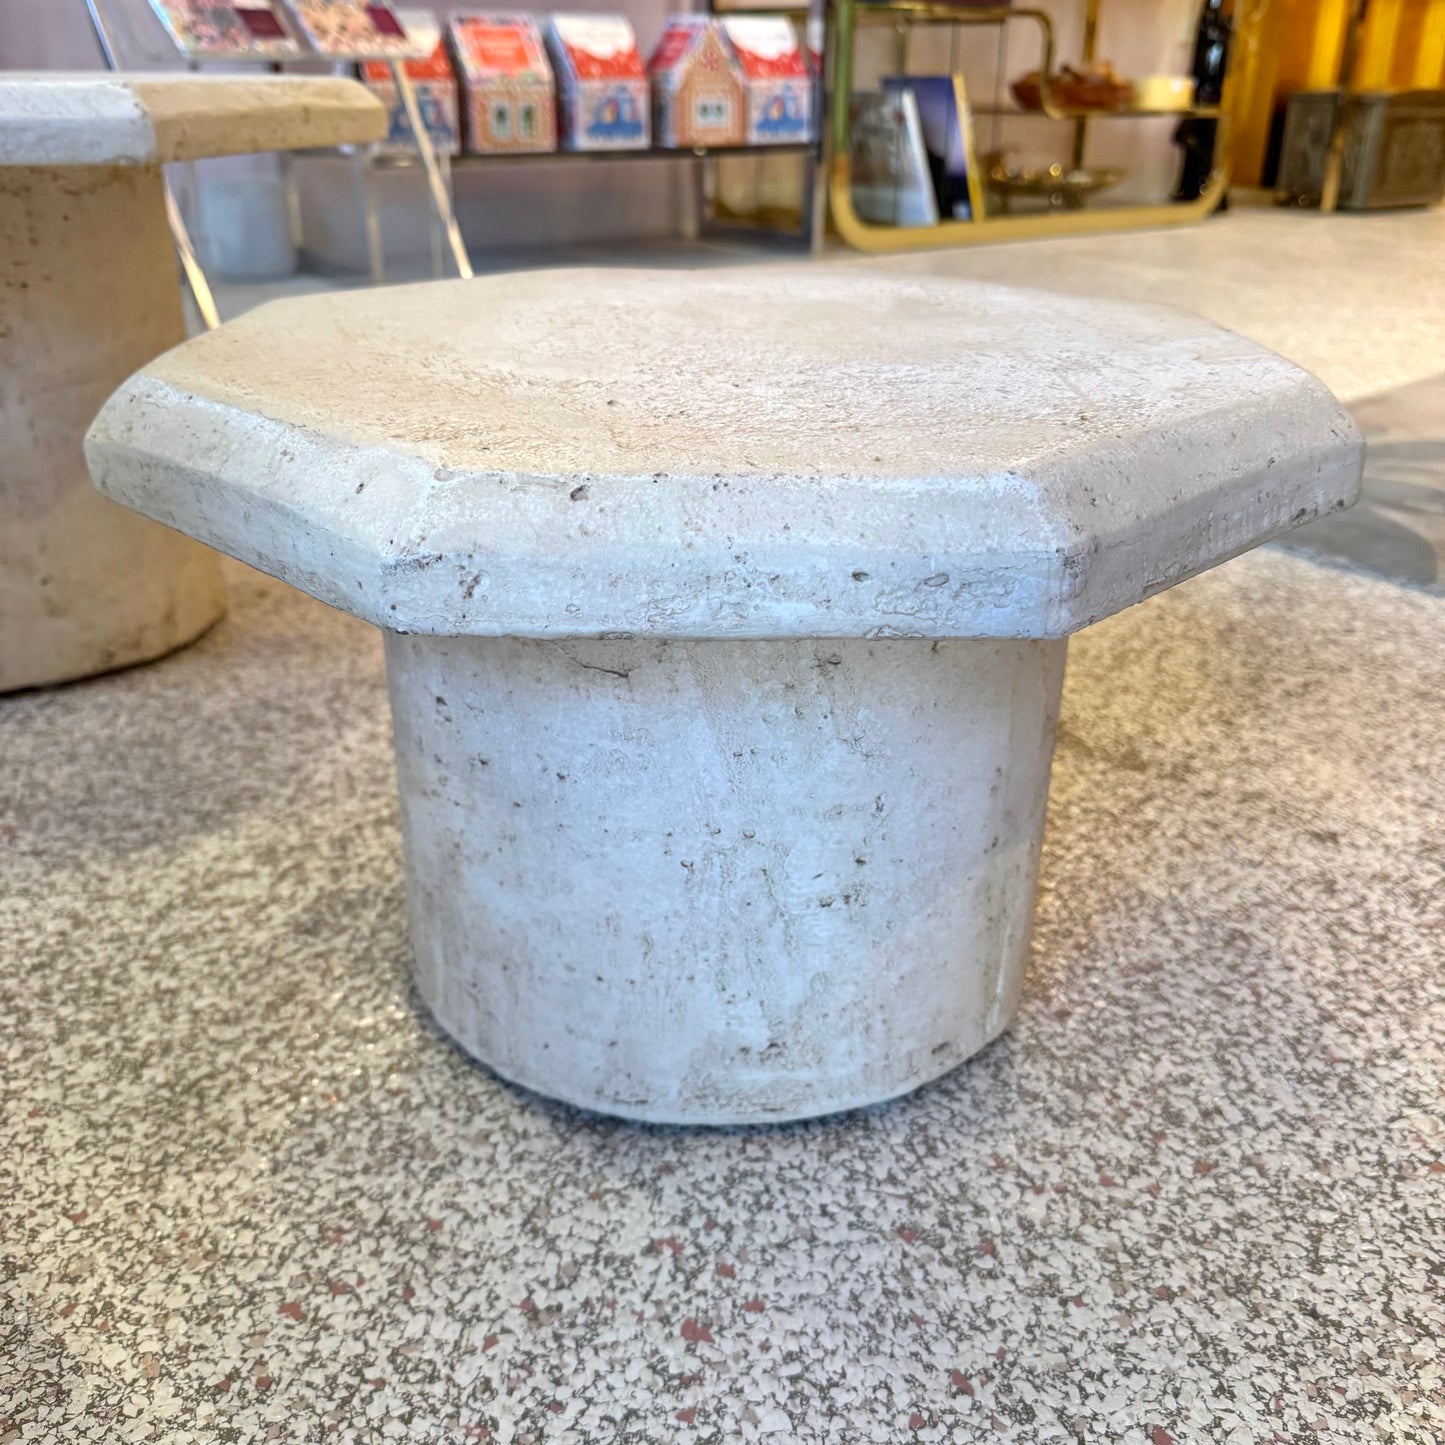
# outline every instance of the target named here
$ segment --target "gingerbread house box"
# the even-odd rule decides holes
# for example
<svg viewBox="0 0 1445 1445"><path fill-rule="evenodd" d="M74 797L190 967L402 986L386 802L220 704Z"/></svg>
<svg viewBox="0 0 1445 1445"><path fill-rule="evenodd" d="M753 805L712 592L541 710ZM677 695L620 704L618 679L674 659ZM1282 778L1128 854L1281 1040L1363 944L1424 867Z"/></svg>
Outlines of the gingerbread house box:
<svg viewBox="0 0 1445 1445"><path fill-rule="evenodd" d="M403 61L414 92L421 117L436 152L450 156L460 152L460 122L458 89L455 75L444 45L439 43L432 55L424 60ZM387 152L414 152L415 144L406 108L398 92L389 62L369 60L361 66L361 78L387 108L389 117L388 135L378 148Z"/></svg>
<svg viewBox="0 0 1445 1445"><path fill-rule="evenodd" d="M649 84L630 23L622 16L562 14L549 18L546 37L558 84L564 148L571 150L588 151L648 148L650 141Z"/></svg>
<svg viewBox="0 0 1445 1445"><path fill-rule="evenodd" d="M748 97L742 70L732 49L715 21L703 15L684 15L671 18L648 64L652 89L654 138L664 148L742 145L745 135Z"/></svg>
<svg viewBox="0 0 1445 1445"><path fill-rule="evenodd" d="M557 147L555 82L538 27L532 16L516 14L460 14L452 19L450 31L465 98L467 148L475 153L553 152Z"/></svg>
<svg viewBox="0 0 1445 1445"><path fill-rule="evenodd" d="M746 144L757 145L806 142L813 136L813 78L792 22L784 17L731 15L720 22L741 67L748 94Z"/></svg>

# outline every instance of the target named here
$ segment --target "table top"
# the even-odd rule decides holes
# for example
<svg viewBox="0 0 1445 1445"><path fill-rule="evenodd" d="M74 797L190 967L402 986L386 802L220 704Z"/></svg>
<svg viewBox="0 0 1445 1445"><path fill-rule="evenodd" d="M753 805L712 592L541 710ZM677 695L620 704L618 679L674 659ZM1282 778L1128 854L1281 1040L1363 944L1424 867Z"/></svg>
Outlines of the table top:
<svg viewBox="0 0 1445 1445"><path fill-rule="evenodd" d="M1183 312L818 265L703 271L557 270L276 302L160 358L109 402L88 439L92 470L105 493L387 628L426 634L541 635L1060 637L1356 496L1361 445L1353 426L1321 383L1272 353Z"/></svg>
<svg viewBox="0 0 1445 1445"><path fill-rule="evenodd" d="M47 166L162 163L233 154L370 142L385 137L387 121L384 106L355 80L321 76L273 76L76 72L4 72L0 74L0 165Z"/></svg>

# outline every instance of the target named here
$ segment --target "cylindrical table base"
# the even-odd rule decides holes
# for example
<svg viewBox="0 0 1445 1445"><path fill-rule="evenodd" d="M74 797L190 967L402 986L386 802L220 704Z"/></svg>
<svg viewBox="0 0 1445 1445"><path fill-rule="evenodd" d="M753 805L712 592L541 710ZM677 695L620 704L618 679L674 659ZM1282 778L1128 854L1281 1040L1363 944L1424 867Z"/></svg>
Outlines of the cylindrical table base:
<svg viewBox="0 0 1445 1445"><path fill-rule="evenodd" d="M0 168L0 431L7 441L0 462L0 691L64 681L157 657L195 638L222 614L225 601L216 553L101 496L90 482L83 453L84 432L105 400L132 372L186 337L159 170L153 167Z"/></svg>
<svg viewBox="0 0 1445 1445"><path fill-rule="evenodd" d="M1028 943L1066 643L1018 641L537 641L386 636L417 984L439 1022L464 1048L509 1079L574 1104L651 1122L732 1123L808 1117L890 1098L943 1074L1003 1031L1015 1009Z"/></svg>

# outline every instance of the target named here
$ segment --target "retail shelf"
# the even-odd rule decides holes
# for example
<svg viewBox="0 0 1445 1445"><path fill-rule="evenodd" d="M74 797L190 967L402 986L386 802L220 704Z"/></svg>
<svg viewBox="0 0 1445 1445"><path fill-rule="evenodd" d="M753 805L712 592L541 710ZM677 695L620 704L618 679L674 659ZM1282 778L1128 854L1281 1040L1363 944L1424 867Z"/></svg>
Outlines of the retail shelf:
<svg viewBox="0 0 1445 1445"><path fill-rule="evenodd" d="M1219 118L1222 114L1222 107L1214 106L1179 108L1150 108L1128 107L1117 109L1054 106L1047 112L1041 109L1026 109L1016 106L995 106L983 104L971 104L973 114L1009 118L1039 119L1062 121L1157 118L1190 119Z"/></svg>
<svg viewBox="0 0 1445 1445"><path fill-rule="evenodd" d="M728 146L676 147L672 148L656 147L629 150L591 151L559 150L555 152L467 154L453 158L453 167L483 166L495 163L546 163L566 161L591 163L616 161L700 159L737 156L802 155L815 155L819 152L816 143L806 143Z"/></svg>
<svg viewBox="0 0 1445 1445"><path fill-rule="evenodd" d="M439 158L454 171L498 165L549 164L568 162L596 163L626 161L689 160L746 156L820 156L820 146L815 142L801 143L667 148L653 147L626 150L586 151L559 150L548 152L471 153ZM410 153L383 153L372 155L371 164L378 169L413 167L418 164L418 157ZM337 148L303 151L294 153L310 157L333 157L339 152L351 155L353 148Z"/></svg>

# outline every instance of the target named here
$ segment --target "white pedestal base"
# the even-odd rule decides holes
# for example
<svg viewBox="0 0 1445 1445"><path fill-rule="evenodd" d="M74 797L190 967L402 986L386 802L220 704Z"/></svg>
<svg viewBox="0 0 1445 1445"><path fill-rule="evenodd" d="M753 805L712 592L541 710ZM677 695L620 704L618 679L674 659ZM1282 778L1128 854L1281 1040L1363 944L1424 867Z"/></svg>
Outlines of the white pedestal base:
<svg viewBox="0 0 1445 1445"><path fill-rule="evenodd" d="M642 1120L732 1124L812 1116L889 1098L943 1074L999 1034L1014 1014L1027 949L1066 643L1031 641L536 641L386 635L407 860L411 927L419 989L442 1026L468 1051L510 1079L571 1103Z"/></svg>
<svg viewBox="0 0 1445 1445"><path fill-rule="evenodd" d="M218 558L210 550L99 495L89 479L82 446L85 429L106 399L132 372L185 338L175 266L157 167L0 168L0 433L7 439L0 460L0 691L60 682L157 657L195 638L220 616L225 607Z"/></svg>

